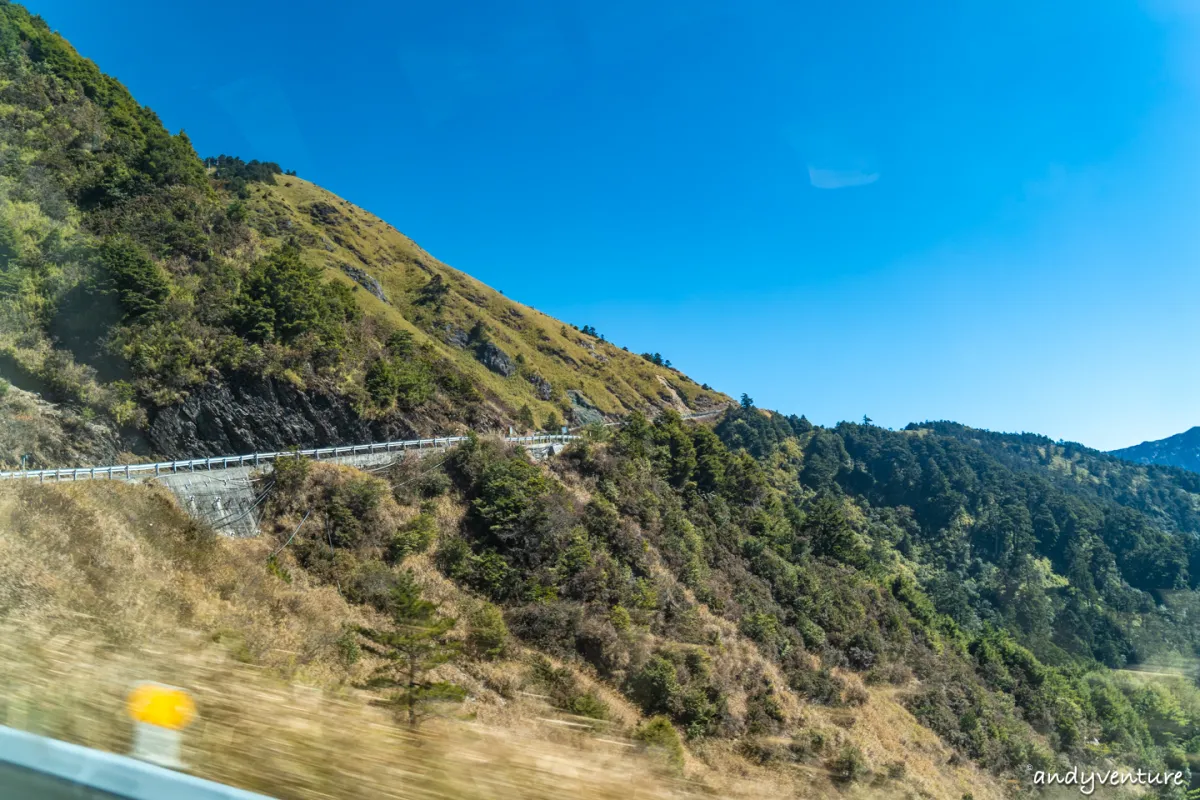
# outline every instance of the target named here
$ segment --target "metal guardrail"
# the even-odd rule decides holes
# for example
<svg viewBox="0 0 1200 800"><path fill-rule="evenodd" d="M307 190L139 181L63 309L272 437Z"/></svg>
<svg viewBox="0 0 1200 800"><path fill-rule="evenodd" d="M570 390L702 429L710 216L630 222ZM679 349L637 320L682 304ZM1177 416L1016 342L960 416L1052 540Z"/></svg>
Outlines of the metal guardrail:
<svg viewBox="0 0 1200 800"><path fill-rule="evenodd" d="M145 800L272 800L269 797L150 764L130 757L97 750L5 727L0 725L0 797L24 800L55 798Z"/></svg>
<svg viewBox="0 0 1200 800"><path fill-rule="evenodd" d="M9 479L37 480L38 482L89 479L128 479L142 475L174 474L181 471L194 472L198 470L208 471L234 467L259 466L282 458L301 457L320 459L427 449L443 449L468 440L468 435L425 439L405 440L293 451L263 453L150 463L58 469L0 471L0 480ZM550 444L575 440L578 436L567 434L547 434L543 435L504 437L507 442L519 444Z"/></svg>

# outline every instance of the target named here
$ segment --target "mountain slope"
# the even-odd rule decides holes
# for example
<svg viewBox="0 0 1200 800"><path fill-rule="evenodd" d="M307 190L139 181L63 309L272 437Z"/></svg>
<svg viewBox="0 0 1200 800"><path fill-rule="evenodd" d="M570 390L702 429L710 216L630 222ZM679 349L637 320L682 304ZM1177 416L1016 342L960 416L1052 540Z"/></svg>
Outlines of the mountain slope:
<svg viewBox="0 0 1200 800"><path fill-rule="evenodd" d="M515 303L434 259L390 226L273 164L197 158L185 136L170 136L152 114L19 6L0 2L0 373L0 442L10 463L30 452L34 463L137 454L194 455L403 436L432 430L529 428L623 416L619 430L595 426L559 458L542 465L488 437L473 438L442 461L398 463L370 474L296 460L277 462L264 493L262 538L218 543L147 486L0 486L0 613L21 625L91 626L106 648L137 648L137 620L155 619L165 637L190 626L232 658L340 691L362 674L359 624L386 626L411 573L470 638L481 608L486 637L517 640L514 664L483 648L445 674L506 711L532 693L579 726L661 736L688 777L766 772L781 781L779 794L960 796L995 794L1001 779L1029 790L1032 770L1066 764L1200 767L1200 694L1189 680L1148 676L1196 664L1200 561L1200 474L1136 463L1033 435L1007 436L936 421L897 431L847 423L829 429L742 404L711 426L687 423L673 411L724 406L729 401L651 358L639 357ZM158 547L178 580L139 580ZM250 781L255 765L242 758L236 768Z"/></svg>
<svg viewBox="0 0 1200 800"><path fill-rule="evenodd" d="M0 377L55 404L80 424L104 424L119 448L143 455L186 456L427 434L465 429L550 428L665 408L707 410L730 400L673 370L529 309L436 260L388 224L278 167L230 158L199 160L184 133L172 137L153 114L24 8L0 3ZM79 455L46 445L58 437L24 440L11 430L0 460L10 464L30 452L34 466L63 462Z"/></svg>
<svg viewBox="0 0 1200 800"><path fill-rule="evenodd" d="M1129 447L1111 451L1111 455L1133 462L1145 464L1157 464L1177 467L1200 473L1200 425L1186 431L1160 440L1148 441Z"/></svg>

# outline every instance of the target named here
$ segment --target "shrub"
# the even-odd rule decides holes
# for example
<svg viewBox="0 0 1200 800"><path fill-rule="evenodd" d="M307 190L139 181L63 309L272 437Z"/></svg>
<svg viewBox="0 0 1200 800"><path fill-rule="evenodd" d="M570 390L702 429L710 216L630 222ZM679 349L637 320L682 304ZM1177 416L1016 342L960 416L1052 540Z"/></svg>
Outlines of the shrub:
<svg viewBox="0 0 1200 800"><path fill-rule="evenodd" d="M233 311L234 320L241 333L250 338L264 342L292 342L304 334L313 333L327 346L340 347L345 334L340 327L341 323L356 318L358 311L349 289L344 285L323 280L321 267L303 263L299 248L288 245L253 263L245 277Z"/></svg>
<svg viewBox="0 0 1200 800"><path fill-rule="evenodd" d="M492 660L502 657L508 648L510 633L499 608L489 602L481 601L466 614L467 631L466 646L469 653L477 659Z"/></svg>
<svg viewBox="0 0 1200 800"><path fill-rule="evenodd" d="M684 749L678 733L671 723L669 719L663 716L655 716L648 720L637 728L633 735L634 739L642 744L645 748L662 754L672 769L678 771L682 770L684 758Z"/></svg>
<svg viewBox="0 0 1200 800"><path fill-rule="evenodd" d="M556 668L548 658L541 656L534 661L534 676L538 683L548 694L552 704L563 710L576 715L601 720L608 719L610 712L608 706L604 701L592 692L581 688L577 679L569 668Z"/></svg>
<svg viewBox="0 0 1200 800"><path fill-rule="evenodd" d="M388 549L388 558L391 563L397 563L409 555L423 553L427 551L436 538L437 532L436 518L430 513L421 513L417 517L401 526L393 536Z"/></svg>
<svg viewBox="0 0 1200 800"><path fill-rule="evenodd" d="M861 706L866 704L869 700L870 696L866 689L857 685L852 685L845 691L844 698L845 705L856 706Z"/></svg>
<svg viewBox="0 0 1200 800"><path fill-rule="evenodd" d="M114 295L128 318L139 319L162 311L170 294L170 284L165 273L129 237L112 237L102 245L100 251L100 260L104 270L104 276L99 286L101 293Z"/></svg>
<svg viewBox="0 0 1200 800"><path fill-rule="evenodd" d="M829 760L826 765L832 774L834 780L843 783L851 783L861 780L870 772L866 759L861 750L853 744L845 744L837 755Z"/></svg>
<svg viewBox="0 0 1200 800"><path fill-rule="evenodd" d="M381 408L389 406L395 401L399 388L399 377L389 361L382 359L376 359L367 370L364 380L364 386L373 404Z"/></svg>
<svg viewBox="0 0 1200 800"><path fill-rule="evenodd" d="M311 462L308 458L296 457L281 457L273 462L271 477L275 484L274 488L278 497L293 499L304 487L311 472Z"/></svg>
<svg viewBox="0 0 1200 800"><path fill-rule="evenodd" d="M507 621L513 634L528 644L553 655L566 658L574 655L576 634L582 619L581 607L576 604L565 602L531 603L509 611Z"/></svg>
<svg viewBox="0 0 1200 800"><path fill-rule="evenodd" d="M792 671L789 675L789 681L792 688L807 697L811 702L828 705L836 705L840 703L843 689L845 685L843 681L826 668L821 668L817 670L801 669Z"/></svg>
<svg viewBox="0 0 1200 800"><path fill-rule="evenodd" d="M630 697L648 714L670 713L679 707L682 691L675 665L661 655L654 655L646 663L631 679L629 689Z"/></svg>
<svg viewBox="0 0 1200 800"><path fill-rule="evenodd" d="M344 586L344 594L351 602L369 605L381 611L386 611L393 592L397 585L397 576L386 564L376 560L369 560L358 566L348 584Z"/></svg>
<svg viewBox="0 0 1200 800"><path fill-rule="evenodd" d="M357 636L354 630L347 628L337 640L335 644L339 657L345 666L350 666L357 662L361 657L361 648L358 642Z"/></svg>
<svg viewBox="0 0 1200 800"><path fill-rule="evenodd" d="M382 521L377 513L387 493L387 485L377 478L363 475L326 486L322 497L326 531L325 538L334 547L356 549L367 547L380 547L390 544L388 531L381 529Z"/></svg>

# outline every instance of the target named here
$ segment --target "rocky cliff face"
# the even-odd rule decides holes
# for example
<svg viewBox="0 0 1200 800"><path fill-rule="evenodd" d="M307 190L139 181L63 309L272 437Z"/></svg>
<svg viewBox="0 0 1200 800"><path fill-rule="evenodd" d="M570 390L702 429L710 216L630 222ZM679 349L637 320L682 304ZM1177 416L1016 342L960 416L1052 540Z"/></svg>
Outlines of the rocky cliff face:
<svg viewBox="0 0 1200 800"><path fill-rule="evenodd" d="M154 451L168 458L194 458L220 455L283 450L294 447L320 447L416 437L417 433L401 421L372 422L362 419L344 399L325 394L302 392L289 384L269 378L242 376L228 383L209 384L194 392L182 403L157 411L150 425L147 436Z"/></svg>

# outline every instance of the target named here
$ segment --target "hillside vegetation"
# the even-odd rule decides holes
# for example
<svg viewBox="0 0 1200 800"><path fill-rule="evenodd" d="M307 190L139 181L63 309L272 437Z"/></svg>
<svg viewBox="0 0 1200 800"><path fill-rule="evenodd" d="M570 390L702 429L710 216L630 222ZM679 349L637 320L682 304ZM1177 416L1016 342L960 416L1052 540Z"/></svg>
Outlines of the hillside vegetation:
<svg viewBox="0 0 1200 800"><path fill-rule="evenodd" d="M938 424L897 432L848 423L829 430L757 409L748 399L713 426L688 423L669 411L651 422L636 413L614 433L598 427L558 458L540 465L499 440L473 439L447 455L407 460L373 473L302 461L281 461L273 470L262 538L222 541L182 516L165 494L149 486L10 486L0 513L5 620L33 631L56 629L123 658L153 640L174 642L162 668L203 658L259 665L281 693L312 685L316 704L359 698L347 720L386 700L397 713L378 717L380 736L398 736L406 716L371 679L378 661L372 648L413 602L429 602L455 644L427 687L448 701L439 714L483 724L482 736L508 725L537 738L538 719L558 719L575 732L570 758L592 766L618 740L646 749L642 768L667 792L698 783L720 793L950 797L1033 793L1032 772L1072 765L1190 771L1200 749L1200 696L1189 673L1196 655L1190 530L1167 530L1145 511L1103 497L1080 474L1108 460L1056 444ZM227 764L221 777L265 789L268 777L307 797L313 778L288 779L213 745L204 758ZM20 654L39 647L15 637L9 688L27 702L42 673ZM127 732L111 720L100 739L61 720L55 734L118 748ZM376 770L366 754L341 760L346 770ZM456 742L460 723L445 721L429 729ZM207 672L176 666L204 692Z"/></svg>
<svg viewBox="0 0 1200 800"><path fill-rule="evenodd" d="M154 113L19 5L0 2L0 377L69 409L70 415L108 426L126 451L175 456L357 441L374 436L402 437L464 429L549 429L640 411L708 409L729 401L653 358L636 355L517 303L435 259L387 223L278 167L224 156L201 162L184 133L169 135ZM37 440L10 445L1 460L32 452L36 466L71 458Z"/></svg>
<svg viewBox="0 0 1200 800"><path fill-rule="evenodd" d="M677 598L698 632L682 641L659 621L672 602L644 599L620 628L620 647L691 653L689 663L713 670L706 680L723 699L722 717L751 734L735 742L725 734L681 734L625 697L611 672L600 673L570 645L578 631L555 632L569 647L548 646L509 627L532 615L505 602L502 617L484 597L441 575L432 562L458 545L469 508L444 467L491 455L519 471L522 455L482 441L435 468L423 462L404 462L382 477L323 464L276 475L284 489L272 499L271 524L281 536L237 541L218 537L181 513L170 494L153 486L92 482L60 486L0 485L0 722L116 752L128 751L131 731L122 711L125 693L135 681L156 680L185 687L196 697L200 718L185 736L185 762L197 774L286 798L346 797L350 785L356 797L628 797L897 796L946 798L1002 796L1000 785L965 763L954 763L949 749L917 724L889 688L858 689L870 703L854 708L806 704L732 623L707 613L685 591ZM413 574L422 593L456 621L450 635L464 651L437 676L465 689L467 698L413 732L382 703L386 694L367 685L378 663L356 631L385 625L390 591ZM777 736L759 725L741 687L773 680L785 723L767 720ZM560 601L545 600L547 613L559 613L565 603L594 618L605 606L579 603L573 589ZM303 511L312 512L296 537L275 557ZM564 486L559 477L530 465L547 487ZM671 581L664 568L651 585ZM712 645L690 645L698 635Z"/></svg>
<svg viewBox="0 0 1200 800"><path fill-rule="evenodd" d="M221 155L201 162L190 145L22 7L0 1L0 462L29 465L228 453L444 432L581 428L583 437L546 463L484 434L451 451L362 471L286 458L255 478L263 494L261 537L226 541L190 519L155 485L0 485L0 721L108 749L125 750L130 732L116 711L131 680L157 679L191 688L200 698L202 724L189 736L189 761L199 773L285 797L372 796L745 796L974 798L1036 795L1035 771L1123 767L1181 771L1200 790L1200 691L1196 690L1200 573L1200 475L1171 467L1132 463L1073 444L931 421L895 431L853 422L825 428L730 399L681 375L659 354L637 355L519 304L438 262L389 225L274 164ZM686 412L720 409L708 424L684 419Z"/></svg>

